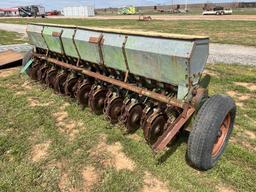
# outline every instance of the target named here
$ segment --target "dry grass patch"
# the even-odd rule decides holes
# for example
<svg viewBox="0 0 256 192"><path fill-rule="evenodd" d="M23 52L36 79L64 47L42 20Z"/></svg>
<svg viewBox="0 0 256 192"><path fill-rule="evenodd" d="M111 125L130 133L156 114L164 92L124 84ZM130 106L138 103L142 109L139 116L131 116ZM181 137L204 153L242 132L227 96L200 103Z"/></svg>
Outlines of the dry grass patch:
<svg viewBox="0 0 256 192"><path fill-rule="evenodd" d="M247 130L244 131L244 132L246 136L247 136L251 139L255 139L256 138L256 134L254 132Z"/></svg>
<svg viewBox="0 0 256 192"><path fill-rule="evenodd" d="M80 190L78 190L73 186L67 173L65 172L63 172L60 177L59 181L58 186L61 192L77 192Z"/></svg>
<svg viewBox="0 0 256 192"><path fill-rule="evenodd" d="M149 172L145 172L144 179L144 185L142 189L142 192L168 192L170 191L167 186L166 183L165 183L161 181L155 177L150 173Z"/></svg>
<svg viewBox="0 0 256 192"><path fill-rule="evenodd" d="M42 107L45 106L49 106L53 104L53 102L51 102L43 103L39 101L39 98L35 97L28 97L27 100L29 104L29 106L34 107L38 107L38 106Z"/></svg>
<svg viewBox="0 0 256 192"><path fill-rule="evenodd" d="M78 122L73 120L69 118L68 114L65 110L64 112L65 107L69 105L70 104L66 103L59 109L61 110L53 114L53 118L54 117L56 122L56 126L59 128L60 132L67 134L69 136L70 140L73 140L78 134L81 129L84 128L84 124L82 122L78 121Z"/></svg>
<svg viewBox="0 0 256 192"><path fill-rule="evenodd" d="M233 84L244 87L251 91L256 91L256 83L252 83L240 82L236 82Z"/></svg>
<svg viewBox="0 0 256 192"><path fill-rule="evenodd" d="M91 191L93 187L99 180L100 176L98 172L97 172L95 167L91 166L89 166L85 168L82 172L83 180L84 180L83 184L84 190L82 191L86 192Z"/></svg>
<svg viewBox="0 0 256 192"><path fill-rule="evenodd" d="M219 74L216 72L211 70L205 69L203 73L203 74L208 75L215 77L219 77Z"/></svg>
<svg viewBox="0 0 256 192"><path fill-rule="evenodd" d="M48 141L47 142L35 145L32 149L31 158L32 161L34 162L38 162L43 159L48 155L48 149L51 143L52 142Z"/></svg>
<svg viewBox="0 0 256 192"><path fill-rule="evenodd" d="M128 138L138 142L143 141L143 138L138 135L139 134L133 133L135 134L130 134L126 137Z"/></svg>
<svg viewBox="0 0 256 192"><path fill-rule="evenodd" d="M127 157L123 151L123 148L120 142L117 142L113 144L109 145L106 142L106 136L104 135L105 136L101 136L101 142L95 147L90 150L90 155L95 158L100 159L100 155L101 157L103 153L104 154L108 157L105 159L101 159L100 162L105 166L109 166L113 167L117 170L120 171L118 170L126 169L132 171L135 169L135 165L134 161L133 161Z"/></svg>
<svg viewBox="0 0 256 192"><path fill-rule="evenodd" d="M220 192L235 192L235 190L228 186L220 185L218 186L217 187L217 191Z"/></svg>
<svg viewBox="0 0 256 192"><path fill-rule="evenodd" d="M3 78L8 77L12 75L17 73L19 70L19 68L17 67L13 68L3 69L0 70L0 78Z"/></svg>
<svg viewBox="0 0 256 192"><path fill-rule="evenodd" d="M30 81L26 81L20 86L23 88L27 90L32 90L31 82Z"/></svg>
<svg viewBox="0 0 256 192"><path fill-rule="evenodd" d="M232 90L230 91L225 92L230 96L235 99L236 103L236 105L240 107L244 107L244 103L242 102L247 101L253 97L253 95L251 94L242 93L235 91Z"/></svg>

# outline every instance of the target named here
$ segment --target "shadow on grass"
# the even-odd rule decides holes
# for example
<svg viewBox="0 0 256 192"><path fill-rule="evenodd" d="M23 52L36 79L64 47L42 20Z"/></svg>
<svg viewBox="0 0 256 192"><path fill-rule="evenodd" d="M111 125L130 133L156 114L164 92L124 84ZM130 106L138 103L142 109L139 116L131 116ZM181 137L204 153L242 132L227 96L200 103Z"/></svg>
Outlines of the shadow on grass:
<svg viewBox="0 0 256 192"><path fill-rule="evenodd" d="M182 132L175 136L175 137L171 143L167 145L168 149L163 155L161 155L157 160L157 164L159 165L165 162L169 157L173 155L178 148L183 144L181 143L186 143L188 138L188 133Z"/></svg>

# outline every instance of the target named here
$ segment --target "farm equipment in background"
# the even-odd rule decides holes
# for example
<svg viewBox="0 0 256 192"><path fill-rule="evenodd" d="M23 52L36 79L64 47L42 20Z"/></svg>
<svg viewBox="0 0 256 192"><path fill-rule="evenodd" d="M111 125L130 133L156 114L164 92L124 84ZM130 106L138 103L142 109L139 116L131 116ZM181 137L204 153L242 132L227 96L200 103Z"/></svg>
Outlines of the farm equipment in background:
<svg viewBox="0 0 256 192"><path fill-rule="evenodd" d="M0 70L2 69L19 66L24 65L31 59L32 51L33 47L30 45L26 43L27 44L20 44L4 45L0 45Z"/></svg>
<svg viewBox="0 0 256 192"><path fill-rule="evenodd" d="M32 61L23 68L32 79L45 84L49 87L54 89L56 93L74 98L83 108L88 106L95 114L104 114L113 123L122 122L125 126L125 132L131 134L142 127L145 139L154 152L158 152L166 148L181 131L189 131L187 157L193 166L201 170L206 170L212 168L221 156L232 132L236 113L236 106L231 97L223 95L209 96L207 87L209 83L209 76L202 76L209 52L209 41L208 37L142 32L136 32L106 29L44 24L28 24L27 33L31 44L35 46Z"/></svg>
<svg viewBox="0 0 256 192"><path fill-rule="evenodd" d="M152 17L150 16L146 16L142 14L140 14L139 17L139 21L151 21L152 19Z"/></svg>
<svg viewBox="0 0 256 192"><path fill-rule="evenodd" d="M230 15L232 14L232 10L230 9L224 9L224 7L218 6L217 6L212 9L206 8L208 7L203 8L204 10L202 14L205 15Z"/></svg>
<svg viewBox="0 0 256 192"><path fill-rule="evenodd" d="M136 13L136 8L132 6L128 6L130 7L124 7L119 9L118 12L119 15L135 15Z"/></svg>
<svg viewBox="0 0 256 192"><path fill-rule="evenodd" d="M22 17L36 17L38 16L44 18L46 15L45 8L43 6L37 5L32 5L28 6L23 6L18 8L19 14Z"/></svg>
<svg viewBox="0 0 256 192"><path fill-rule="evenodd" d="M47 12L47 16L56 16L61 15L61 12L57 10L52 10L54 11L49 11Z"/></svg>

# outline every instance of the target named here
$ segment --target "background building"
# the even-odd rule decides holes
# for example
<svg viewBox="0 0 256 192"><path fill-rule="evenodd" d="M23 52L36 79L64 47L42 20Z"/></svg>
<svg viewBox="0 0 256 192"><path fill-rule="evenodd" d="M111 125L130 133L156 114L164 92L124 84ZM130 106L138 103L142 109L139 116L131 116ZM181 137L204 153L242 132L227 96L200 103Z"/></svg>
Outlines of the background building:
<svg viewBox="0 0 256 192"><path fill-rule="evenodd" d="M19 16L19 13L18 8L0 8L0 16L11 16L9 17L14 16Z"/></svg>
<svg viewBox="0 0 256 192"><path fill-rule="evenodd" d="M78 7L65 7L63 10L63 12L64 16L71 17L90 17L95 16L94 6L80 6Z"/></svg>

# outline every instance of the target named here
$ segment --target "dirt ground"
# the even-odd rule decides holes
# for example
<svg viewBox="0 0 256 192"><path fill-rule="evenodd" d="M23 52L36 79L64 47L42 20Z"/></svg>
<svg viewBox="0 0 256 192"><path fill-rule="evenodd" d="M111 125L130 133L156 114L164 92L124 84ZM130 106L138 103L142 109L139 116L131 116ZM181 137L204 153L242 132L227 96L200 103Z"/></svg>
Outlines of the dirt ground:
<svg viewBox="0 0 256 192"><path fill-rule="evenodd" d="M214 15L153 15L151 16L153 20L237 20L252 21L256 21L256 15L224 15L220 16ZM118 15L114 16L100 16L90 17L90 19L132 19L137 20L139 16L137 15ZM74 17L56 16L51 16L46 18L54 18L52 19L61 18L87 18L88 20L88 17ZM2 19L6 19L6 17L1 17L0 20Z"/></svg>
<svg viewBox="0 0 256 192"><path fill-rule="evenodd" d="M152 16L151 16L153 20L244 20L248 21L248 20L252 21L256 21L256 15L227 15L221 16L211 15L207 16L203 15L197 15L193 16L189 15L154 15ZM138 19L138 15L126 15L122 16L98 16L92 18L96 19Z"/></svg>

